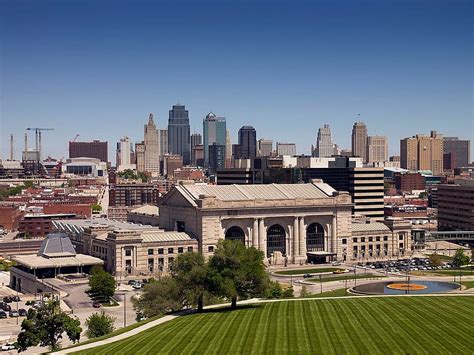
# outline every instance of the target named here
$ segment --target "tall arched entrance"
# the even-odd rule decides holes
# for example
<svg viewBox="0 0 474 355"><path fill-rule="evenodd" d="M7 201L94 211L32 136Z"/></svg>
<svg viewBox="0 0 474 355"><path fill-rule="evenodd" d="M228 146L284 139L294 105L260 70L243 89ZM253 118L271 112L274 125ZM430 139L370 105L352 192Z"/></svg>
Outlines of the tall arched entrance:
<svg viewBox="0 0 474 355"><path fill-rule="evenodd" d="M245 234L243 230L239 227L238 226L234 226L230 228L229 228L225 234L225 239L228 240L236 240L241 241L244 245L245 243Z"/></svg>
<svg viewBox="0 0 474 355"><path fill-rule="evenodd" d="M307 227L306 236L306 241L307 251L324 251L324 228L318 223L312 223Z"/></svg>
<svg viewBox="0 0 474 355"><path fill-rule="evenodd" d="M275 224L270 227L267 232L267 257L270 257L274 252L278 251L285 255L286 255L286 234L284 229L281 225Z"/></svg>

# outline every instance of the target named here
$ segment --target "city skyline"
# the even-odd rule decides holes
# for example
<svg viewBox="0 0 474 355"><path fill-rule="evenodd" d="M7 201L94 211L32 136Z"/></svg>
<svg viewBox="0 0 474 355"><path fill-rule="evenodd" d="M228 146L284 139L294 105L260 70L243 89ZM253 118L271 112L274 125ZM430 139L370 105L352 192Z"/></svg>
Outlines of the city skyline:
<svg viewBox="0 0 474 355"><path fill-rule="evenodd" d="M67 157L67 143L80 133L80 140L107 140L111 146L126 134L134 143L142 140L141 124L150 112L154 112L158 128L167 126L167 110L177 102L182 102L190 112L191 133L201 132L201 120L210 109L226 117L233 143L237 142L237 130L244 125L254 125L258 137L284 142L297 142L297 153L309 154L320 126L329 122L334 140L342 148L350 148L350 127L356 120L363 120L372 135L386 135L389 139L389 155L398 154L399 139L436 130L441 134L468 139L474 136L472 96L472 51L467 50L472 40L472 3L467 1L438 1L435 5L416 0L405 6L392 2L364 2L360 5L341 0L342 6L320 2L299 2L291 5L274 1L269 12L267 2L239 3L204 1L198 5L192 2L169 3L127 2L81 2L65 5L58 1L1 3L3 17L2 100L0 127L0 157L9 157L9 135L13 132L15 140L15 157L19 158L25 127L54 127L56 131L43 134L43 156ZM180 12L182 26L178 29L173 26L173 12ZM186 56L172 55L179 50L185 50ZM109 148L109 159L113 160L113 151Z"/></svg>

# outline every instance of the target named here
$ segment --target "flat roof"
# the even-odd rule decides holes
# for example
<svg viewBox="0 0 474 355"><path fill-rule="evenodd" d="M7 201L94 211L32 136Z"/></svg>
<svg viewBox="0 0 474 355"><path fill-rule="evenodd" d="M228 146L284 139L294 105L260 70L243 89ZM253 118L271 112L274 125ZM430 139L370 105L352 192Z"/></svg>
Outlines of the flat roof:
<svg viewBox="0 0 474 355"><path fill-rule="evenodd" d="M83 232L85 228L90 227L102 227L107 228L110 230L120 229L129 230L141 230L160 231L160 228L147 225L143 225L132 223L113 220L105 218L93 218L91 219L78 219L56 220L52 221L54 227L58 230L68 232L76 233L78 234Z"/></svg>
<svg viewBox="0 0 474 355"><path fill-rule="evenodd" d="M27 267L30 269L39 269L56 268L63 267L80 266L99 265L105 263L101 259L87 255L81 254L76 254L75 256L71 256L51 258L47 258L33 254L29 255L19 255L11 258L19 264Z"/></svg>

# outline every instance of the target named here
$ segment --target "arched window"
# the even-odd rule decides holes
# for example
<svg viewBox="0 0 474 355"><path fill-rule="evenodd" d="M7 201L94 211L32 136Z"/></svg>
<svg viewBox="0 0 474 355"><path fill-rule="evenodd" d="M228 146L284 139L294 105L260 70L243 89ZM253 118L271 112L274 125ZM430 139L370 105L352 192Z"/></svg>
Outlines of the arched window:
<svg viewBox="0 0 474 355"><path fill-rule="evenodd" d="M286 253L286 235L285 231L283 227L277 224L270 226L267 232L267 257L270 257L273 252L277 251L281 252L284 256Z"/></svg>
<svg viewBox="0 0 474 355"><path fill-rule="evenodd" d="M306 234L307 242L306 240L307 247L307 251L323 251L324 249L324 230L322 226L318 223L311 223L307 228Z"/></svg>
<svg viewBox="0 0 474 355"><path fill-rule="evenodd" d="M225 235L225 239L230 240L236 240L241 241L244 245L245 243L245 236L244 232L241 228L237 226L230 227L227 231Z"/></svg>

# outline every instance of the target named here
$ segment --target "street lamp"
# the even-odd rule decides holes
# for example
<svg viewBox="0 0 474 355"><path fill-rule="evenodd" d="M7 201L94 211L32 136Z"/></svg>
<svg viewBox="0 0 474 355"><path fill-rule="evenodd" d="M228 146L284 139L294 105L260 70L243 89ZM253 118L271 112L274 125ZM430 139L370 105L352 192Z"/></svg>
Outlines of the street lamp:
<svg viewBox="0 0 474 355"><path fill-rule="evenodd" d="M355 266L354 267L354 284L355 282L354 286L358 285L357 284L356 281L357 283L356 270L357 265Z"/></svg>

